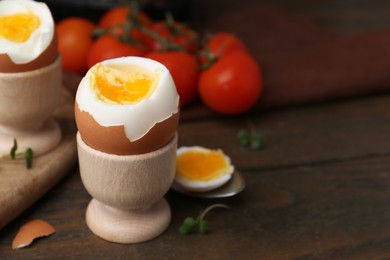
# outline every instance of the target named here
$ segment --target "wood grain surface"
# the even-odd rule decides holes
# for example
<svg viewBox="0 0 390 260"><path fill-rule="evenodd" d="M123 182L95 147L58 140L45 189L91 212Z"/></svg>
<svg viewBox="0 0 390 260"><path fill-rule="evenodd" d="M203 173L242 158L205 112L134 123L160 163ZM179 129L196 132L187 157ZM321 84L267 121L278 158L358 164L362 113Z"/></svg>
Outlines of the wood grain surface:
<svg viewBox="0 0 390 260"><path fill-rule="evenodd" d="M265 139L264 149L254 152L243 149L234 140L237 129L245 126L245 121L241 119L217 120L183 124L179 129L180 145L196 144L223 148L247 180L247 188L243 193L233 198L213 200L192 198L170 191L166 197L172 208L172 223L166 232L154 240L142 244L128 246L108 243L94 236L87 228L85 222L85 210L90 198L81 182L77 169L28 211L2 230L0 249L5 258L21 257L106 258L121 258L154 259L157 253L164 259L199 259L207 255L209 259L243 259L256 259L260 257L278 259L301 257L306 259L319 258L369 258L379 259L389 257L390 206L389 202L390 168L389 137L390 103L390 97L374 97L322 105L272 112L254 119L256 126L263 132ZM44 218L57 228L57 234L37 241L29 248L13 252L10 247L11 240L22 223L33 218ZM183 237L177 231L186 216L195 216L204 208L213 203L225 203L230 206L230 210L215 210L208 217L212 224L212 233L204 236L194 235ZM330 120L325 115L333 115Z"/></svg>
<svg viewBox="0 0 390 260"><path fill-rule="evenodd" d="M265 110L259 106L248 115L236 117L222 117L211 112L199 103L183 111L179 127L179 145L201 145L213 148L222 148L246 179L247 187L242 193L234 197L222 199L197 199L169 191L166 198L172 209L172 223L162 235L151 241L134 245L124 245L109 243L93 235L85 224L85 211L91 198L82 184L77 165L70 171L67 177L23 214L0 231L0 259L238 259L390 259L390 96L387 92L283 108ZM273 2L294 13L311 20L330 31L329 37L336 35L348 35L390 25L390 5L388 1L378 0L317 1L301 0L294 1L277 0ZM11 249L12 239L22 224L34 218L45 219L57 229L56 235L35 241L31 247L15 251ZM205 218L211 222L212 230L211 234L183 236L177 230L186 216L196 217L201 210L214 203L224 203L230 206L230 210L216 209ZM199 21L205 25L213 23L214 14L228 12L250 1L219 1L212 5L207 1L196 1L193 12L198 13ZM247 126L249 119L264 136L264 147L258 151L252 151L241 147L236 140L237 131ZM256 46L256 41L248 34L244 40L251 46ZM235 25L225 24L227 30ZM68 82L74 80L69 75Z"/></svg>

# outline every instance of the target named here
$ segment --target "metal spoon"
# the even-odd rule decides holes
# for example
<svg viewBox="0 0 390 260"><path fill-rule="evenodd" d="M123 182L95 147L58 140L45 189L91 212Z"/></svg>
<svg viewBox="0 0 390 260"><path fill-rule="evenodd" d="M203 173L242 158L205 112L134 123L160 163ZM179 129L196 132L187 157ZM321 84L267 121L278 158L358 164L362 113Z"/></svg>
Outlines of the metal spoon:
<svg viewBox="0 0 390 260"><path fill-rule="evenodd" d="M241 192L245 187L246 186L245 181L242 175L239 171L235 170L233 174L231 179L225 184L217 189L205 192L191 192L184 189L175 183L174 182L171 188L176 191L183 194L190 196L204 198L221 198L230 197L235 195Z"/></svg>

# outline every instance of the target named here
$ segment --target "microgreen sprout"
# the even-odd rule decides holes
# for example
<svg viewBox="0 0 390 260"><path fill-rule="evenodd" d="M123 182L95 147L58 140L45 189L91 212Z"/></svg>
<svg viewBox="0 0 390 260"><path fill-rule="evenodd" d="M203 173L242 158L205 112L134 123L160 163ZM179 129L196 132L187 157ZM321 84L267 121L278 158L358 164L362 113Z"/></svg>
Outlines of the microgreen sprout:
<svg viewBox="0 0 390 260"><path fill-rule="evenodd" d="M240 145L245 147L249 147L253 150L257 150L261 148L263 144L263 138L261 134L256 129L254 125L251 121L248 120L249 131L245 129L241 129L237 134L237 139Z"/></svg>
<svg viewBox="0 0 390 260"><path fill-rule="evenodd" d="M10 151L10 157L11 159L15 159L16 155L16 152L18 148L17 142L15 138L13 140L13 146Z"/></svg>
<svg viewBox="0 0 390 260"><path fill-rule="evenodd" d="M18 144L16 138L14 138L13 142L13 146L10 150L9 156L12 160L16 159L16 156L21 155L23 156L26 162L26 166L28 170L29 169L32 167L33 156L33 152L31 148L27 148L25 152L23 153L17 153L18 148Z"/></svg>
<svg viewBox="0 0 390 260"><path fill-rule="evenodd" d="M31 148L26 148L28 149L24 152L24 156L26 163L26 165L27 169L31 169L32 166L33 152Z"/></svg>
<svg viewBox="0 0 390 260"><path fill-rule="evenodd" d="M206 234L210 232L210 223L206 220L204 219L205 217L208 212L215 208L222 208L229 209L228 205L222 204L213 204L201 212L199 216L195 219L191 217L187 217L183 222L183 223L179 228L179 230L180 234L185 235L191 234L197 230L200 234Z"/></svg>

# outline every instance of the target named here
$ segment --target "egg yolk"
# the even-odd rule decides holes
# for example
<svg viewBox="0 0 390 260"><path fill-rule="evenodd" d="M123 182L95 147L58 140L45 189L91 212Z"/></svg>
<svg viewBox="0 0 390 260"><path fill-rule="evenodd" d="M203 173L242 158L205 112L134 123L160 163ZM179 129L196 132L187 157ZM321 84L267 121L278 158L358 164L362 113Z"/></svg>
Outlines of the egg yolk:
<svg viewBox="0 0 390 260"><path fill-rule="evenodd" d="M0 36L9 40L16 43L21 43L25 42L29 39L31 35L40 25L40 19L35 15L31 13L19 13L11 15L5 16L0 17Z"/></svg>
<svg viewBox="0 0 390 260"><path fill-rule="evenodd" d="M209 181L217 178L229 173L229 164L226 160L221 150L216 150L202 151L194 150L192 151L188 151L181 154L177 157L176 168L176 174L179 176L188 180L197 181Z"/></svg>
<svg viewBox="0 0 390 260"><path fill-rule="evenodd" d="M100 64L96 64L91 75L91 86L95 91L99 99L107 102L107 100L118 104L127 104L136 103L151 96L157 84L157 77L126 66L107 66Z"/></svg>

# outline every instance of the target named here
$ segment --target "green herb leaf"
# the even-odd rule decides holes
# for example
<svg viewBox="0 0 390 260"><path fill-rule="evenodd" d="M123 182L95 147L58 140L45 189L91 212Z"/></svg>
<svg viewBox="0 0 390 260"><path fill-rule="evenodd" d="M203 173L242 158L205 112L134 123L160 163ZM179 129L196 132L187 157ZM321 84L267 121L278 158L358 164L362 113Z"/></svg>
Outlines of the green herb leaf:
<svg viewBox="0 0 390 260"><path fill-rule="evenodd" d="M191 217L188 217L184 220L183 224L191 228L194 228L197 224L195 219Z"/></svg>
<svg viewBox="0 0 390 260"><path fill-rule="evenodd" d="M211 229L210 224L208 221L204 220L200 220L198 225L198 229L200 234L205 234L209 233Z"/></svg>
<svg viewBox="0 0 390 260"><path fill-rule="evenodd" d="M242 129L238 132L237 137L237 138L239 142L242 146L246 146L249 145L250 141L250 137L247 131L243 129Z"/></svg>
<svg viewBox="0 0 390 260"><path fill-rule="evenodd" d="M189 226L182 225L181 227L180 225L179 232L180 234L184 235L188 235L192 230L189 228L187 227Z"/></svg>
<svg viewBox="0 0 390 260"><path fill-rule="evenodd" d="M186 235L190 233L194 230L197 225L197 223L195 219L190 217L187 217L184 221L182 225L179 229L179 231L182 235Z"/></svg>
<svg viewBox="0 0 390 260"><path fill-rule="evenodd" d="M13 146L10 151L10 155L11 159L15 159L16 155L16 152L18 148L17 142L15 138L13 140Z"/></svg>
<svg viewBox="0 0 390 260"><path fill-rule="evenodd" d="M24 156L26 163L26 165L27 169L31 169L32 165L33 156L33 152L31 148L29 148L25 151Z"/></svg>
<svg viewBox="0 0 390 260"><path fill-rule="evenodd" d="M259 133L255 133L251 138L251 140L250 145L253 150L257 150L261 148L262 146L262 135Z"/></svg>
<svg viewBox="0 0 390 260"><path fill-rule="evenodd" d="M241 129L237 134L237 139L240 145L245 147L249 146L252 150L257 150L263 147L263 138L261 134L256 129L254 124L249 120L248 119L248 124L249 132L245 129Z"/></svg>
<svg viewBox="0 0 390 260"><path fill-rule="evenodd" d="M14 138L13 141L13 146L10 151L10 153L9 155L12 160L16 159L16 156L23 155L25 159L26 163L27 170L28 168L29 170L32 166L33 154L33 152L31 148L25 149L27 150L23 153L17 153L18 148L18 144L16 138Z"/></svg>

